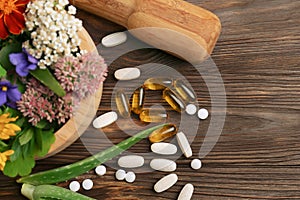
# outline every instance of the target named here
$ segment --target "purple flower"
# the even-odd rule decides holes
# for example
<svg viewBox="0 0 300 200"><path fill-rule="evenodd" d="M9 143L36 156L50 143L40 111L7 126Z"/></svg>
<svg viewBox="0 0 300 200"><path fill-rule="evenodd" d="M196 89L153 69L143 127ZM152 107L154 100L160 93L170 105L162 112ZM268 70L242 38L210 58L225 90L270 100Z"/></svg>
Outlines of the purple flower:
<svg viewBox="0 0 300 200"><path fill-rule="evenodd" d="M23 51L20 53L11 53L9 56L10 62L14 65L16 66L16 73L22 77L28 76L29 70L35 70L37 67L38 60L32 56L23 48Z"/></svg>
<svg viewBox="0 0 300 200"><path fill-rule="evenodd" d="M0 106L4 105L5 104L11 107L15 107L16 106L16 102L20 100L21 98L21 94L18 89L16 85L13 85L8 81L5 80L0 82Z"/></svg>

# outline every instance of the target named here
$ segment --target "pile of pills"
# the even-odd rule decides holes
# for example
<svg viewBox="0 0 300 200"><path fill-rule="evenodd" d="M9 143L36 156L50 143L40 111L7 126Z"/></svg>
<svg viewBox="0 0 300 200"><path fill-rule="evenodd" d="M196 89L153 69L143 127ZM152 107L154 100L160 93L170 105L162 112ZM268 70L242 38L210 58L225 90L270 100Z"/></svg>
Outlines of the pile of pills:
<svg viewBox="0 0 300 200"><path fill-rule="evenodd" d="M156 110L144 108L145 95L147 91L156 90L162 90L162 97L170 106L173 110L179 113L185 112L189 115L197 115L200 120L204 120L209 117L209 113L207 109L203 108L198 109L195 103L197 100L195 93L183 80L179 79L174 80L167 77L153 77L145 80L143 84L134 91L131 103L123 90L117 90L115 94L115 101L118 112L111 111L97 117L93 122L93 126L98 129L103 128L117 121L119 117L130 118L132 113L138 115L139 119L144 122L163 122L168 119L168 115L165 110ZM154 131L149 136L149 141L152 143L150 148L153 153L161 155L173 155L177 153L177 146L171 143L165 142L168 138L176 137L177 142L180 149L186 158L192 157L192 149L184 132L179 132L175 124L168 124ZM178 177L175 172L177 168L176 162L172 160L163 158L153 158L149 163L150 167L156 171L169 172L171 173L163 177L155 183L154 190L158 193L164 192L177 183ZM145 162L144 157L136 155L127 155L118 158L118 166L121 168L115 172L115 178L120 181L124 180L129 183L133 183L136 178L136 174L132 171L125 172L124 168L130 170L144 166ZM114 75L117 80L126 81L137 79L141 76L141 72L139 68L132 67L120 69L115 71ZM126 42L127 36L125 32L120 32L109 35L102 39L102 45L106 47L112 47ZM188 182L181 190L178 196L178 200L190 200L194 191L194 186ZM201 160L197 159L193 159L190 163L190 167L195 170L199 170L202 166ZM92 189L93 183L91 179L87 179L82 182L83 189L88 190ZM72 181L69 186L70 190L77 192L80 188L80 183L77 181ZM106 166L100 165L94 170L100 177L106 173Z"/></svg>

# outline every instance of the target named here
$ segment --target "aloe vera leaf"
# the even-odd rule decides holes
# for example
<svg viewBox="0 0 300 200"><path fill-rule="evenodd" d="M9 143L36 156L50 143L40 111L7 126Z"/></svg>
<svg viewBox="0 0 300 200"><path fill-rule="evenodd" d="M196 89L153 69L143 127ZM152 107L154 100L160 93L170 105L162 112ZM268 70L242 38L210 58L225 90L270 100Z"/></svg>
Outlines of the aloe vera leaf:
<svg viewBox="0 0 300 200"><path fill-rule="evenodd" d="M55 169L50 170L38 173L23 177L17 180L18 183L25 183L33 185L53 184L69 180L87 172L88 171L109 160L113 158L137 143L151 134L153 131L162 127L167 124L163 124L161 125L155 126L148 129L144 130L129 138L105 150L85 159L72 164Z"/></svg>
<svg viewBox="0 0 300 200"><path fill-rule="evenodd" d="M59 83L55 78L51 72L47 69L39 69L38 67L38 69L30 71L30 74L33 76L43 84L53 91L55 94L61 97L65 96L66 94L66 93L62 87Z"/></svg>
<svg viewBox="0 0 300 200"><path fill-rule="evenodd" d="M48 199L55 200L96 200L78 193L76 193L67 189L61 187L50 185L45 185L35 186L28 184L23 184L21 191L22 194L26 197L31 200L44 200Z"/></svg>

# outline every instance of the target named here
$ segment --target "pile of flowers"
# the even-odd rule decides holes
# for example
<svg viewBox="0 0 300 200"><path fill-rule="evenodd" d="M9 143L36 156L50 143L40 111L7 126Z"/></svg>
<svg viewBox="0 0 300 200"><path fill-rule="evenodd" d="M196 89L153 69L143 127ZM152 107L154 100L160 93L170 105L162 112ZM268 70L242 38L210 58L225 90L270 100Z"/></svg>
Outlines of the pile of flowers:
<svg viewBox="0 0 300 200"><path fill-rule="evenodd" d="M81 40L78 33L82 27L82 22L74 16L77 8L69 4L68 0L0 0L0 169L6 175L11 177L28 175L36 163L34 157L46 155L55 139L54 133L70 119L81 101L88 96L94 94L106 77L107 67L102 57L96 52L87 52L80 49Z"/></svg>

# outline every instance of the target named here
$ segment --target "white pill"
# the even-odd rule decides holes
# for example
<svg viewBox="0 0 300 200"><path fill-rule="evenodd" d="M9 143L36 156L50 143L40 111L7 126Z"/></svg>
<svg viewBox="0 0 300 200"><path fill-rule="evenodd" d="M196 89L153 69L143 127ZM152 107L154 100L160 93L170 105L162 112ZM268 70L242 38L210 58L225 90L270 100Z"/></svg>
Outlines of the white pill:
<svg viewBox="0 0 300 200"><path fill-rule="evenodd" d="M126 172L124 170L120 169L116 171L115 176L117 180L124 180L126 176Z"/></svg>
<svg viewBox="0 0 300 200"><path fill-rule="evenodd" d="M129 172L127 173L125 178L126 182L131 183L133 183L135 181L136 177L135 173L133 172Z"/></svg>
<svg viewBox="0 0 300 200"><path fill-rule="evenodd" d="M192 169L197 170L201 168L202 167L202 163L201 160L197 159L194 159L191 161L191 165Z"/></svg>
<svg viewBox="0 0 300 200"><path fill-rule="evenodd" d="M102 176L105 174L106 174L106 167L103 165L99 165L101 166L96 167L95 171L97 175Z"/></svg>
<svg viewBox="0 0 300 200"><path fill-rule="evenodd" d="M135 168L140 167L144 165L144 158L142 156L132 155L127 155L129 156L124 156L119 158L118 163L119 166L123 168Z"/></svg>
<svg viewBox="0 0 300 200"><path fill-rule="evenodd" d="M167 159L152 159L150 162L150 167L155 170L159 171L168 172L172 172L176 170L177 166L175 162L171 160Z"/></svg>
<svg viewBox="0 0 300 200"><path fill-rule="evenodd" d="M161 192L165 191L170 188L177 182L178 178L179 177L175 174L170 174L162 178L154 185L154 189L157 193L161 193Z"/></svg>
<svg viewBox="0 0 300 200"><path fill-rule="evenodd" d="M189 115L194 115L197 111L197 107L193 104L188 104L186 107L186 113Z"/></svg>
<svg viewBox="0 0 300 200"><path fill-rule="evenodd" d="M180 132L176 134L176 137L180 148L185 156L188 158L192 156L192 150L187 138L183 132Z"/></svg>
<svg viewBox="0 0 300 200"><path fill-rule="evenodd" d="M178 200L190 200L192 197L194 190L194 186L191 184L189 183L185 185L182 189L177 199Z"/></svg>
<svg viewBox="0 0 300 200"><path fill-rule="evenodd" d="M117 80L131 80L139 78L141 74L140 69L136 68L122 68L124 69L120 69L116 71L115 71L114 75Z"/></svg>
<svg viewBox="0 0 300 200"><path fill-rule="evenodd" d="M82 185L83 189L87 190L91 190L93 187L93 181L90 179L85 179L82 183Z"/></svg>
<svg viewBox="0 0 300 200"><path fill-rule="evenodd" d="M102 115L101 115L94 120L93 123L94 128L103 128L115 122L118 118L118 116L116 112L112 111L110 112L108 112Z"/></svg>
<svg viewBox="0 0 300 200"><path fill-rule="evenodd" d="M127 34L124 32L115 32L117 33L113 33L104 37L101 42L103 46L108 47L112 47L125 43L127 39Z"/></svg>
<svg viewBox="0 0 300 200"><path fill-rule="evenodd" d="M163 155L172 155L177 153L177 148L174 144L161 142L157 142L159 143L153 143L151 146L151 148L152 152Z"/></svg>
<svg viewBox="0 0 300 200"><path fill-rule="evenodd" d="M74 192L75 192L79 191L80 187L80 183L77 181L72 181L69 185L69 189Z"/></svg>
<svg viewBox="0 0 300 200"><path fill-rule="evenodd" d="M199 118L203 120L208 118L209 114L208 110L204 108L200 108L202 109L199 109L198 114L198 118Z"/></svg>

